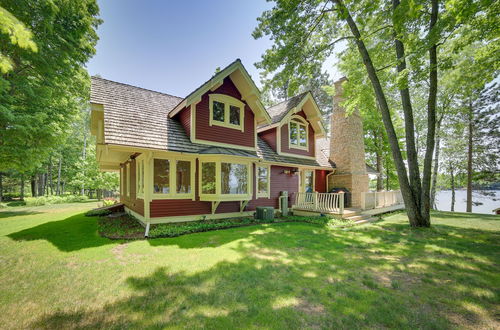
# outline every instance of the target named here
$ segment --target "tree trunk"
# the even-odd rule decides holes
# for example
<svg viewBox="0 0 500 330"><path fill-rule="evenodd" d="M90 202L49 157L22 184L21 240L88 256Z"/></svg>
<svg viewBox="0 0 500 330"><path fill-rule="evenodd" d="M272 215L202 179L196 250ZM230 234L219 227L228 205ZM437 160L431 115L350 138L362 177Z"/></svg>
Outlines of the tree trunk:
<svg viewBox="0 0 500 330"><path fill-rule="evenodd" d="M340 16L346 20L353 36L359 52L362 59L375 94L381 112L382 118L389 142L397 173L403 199L411 227L418 227L429 226L429 219L422 218L421 210L413 193L414 189L413 190L408 179L406 168L399 145L399 141L395 131L387 101L376 70L356 24L350 13L341 0L334 0L340 12Z"/></svg>
<svg viewBox="0 0 500 330"><path fill-rule="evenodd" d="M429 89L427 109L428 111L426 149L424 161L422 184L421 213L424 220L428 222L424 226L430 226L430 193L432 166L432 160L434 151L435 141L436 117L437 91L438 82L437 71L437 46L434 40L429 50ZM429 29L429 35L432 35L435 26L437 22L439 5L438 4L438 0L431 0L431 13Z"/></svg>
<svg viewBox="0 0 500 330"><path fill-rule="evenodd" d="M60 190L61 184L61 174L62 160L62 156L60 156L59 161L58 167L58 171L57 184L56 193L58 196L61 195L61 188Z"/></svg>
<svg viewBox="0 0 500 330"><path fill-rule="evenodd" d="M38 176L38 196L43 196L44 194L44 174L42 173L41 172Z"/></svg>
<svg viewBox="0 0 500 330"><path fill-rule="evenodd" d="M24 201L24 185L25 183L24 178L24 174L21 174L20 185L20 200L23 201Z"/></svg>
<svg viewBox="0 0 500 330"><path fill-rule="evenodd" d="M31 192L32 197L36 197L37 196L36 185L36 177L37 176L33 175L30 180L30 184Z"/></svg>
<svg viewBox="0 0 500 330"><path fill-rule="evenodd" d="M52 171L52 160L51 156L49 156L48 173L48 181L49 183L47 191L48 194L53 195L53 188ZM50 188L50 193L49 191Z"/></svg>
<svg viewBox="0 0 500 330"><path fill-rule="evenodd" d="M454 170L453 165L450 164L450 168L451 184L451 194L452 192L451 199L451 211L454 212L455 204L455 185L454 174Z"/></svg>
<svg viewBox="0 0 500 330"><path fill-rule="evenodd" d="M436 142L435 151L434 164L432 176L432 182L431 195L430 200L431 198L431 204L433 209L436 209L436 189L437 179L439 164L440 142L440 135L441 125L443 117L443 115L441 115L437 123L436 132Z"/></svg>
<svg viewBox="0 0 500 330"><path fill-rule="evenodd" d="M418 162L418 156L415 141L415 129L412 105L407 80L403 87L399 89L404 116L406 148L408 163L410 186L415 203L417 207L421 207L421 183ZM394 41L397 59L397 70L399 74L406 71L405 49L403 43L397 38L397 31L394 31ZM399 0L392 0L393 10L395 12L400 3ZM392 25L396 26L395 21Z"/></svg>
<svg viewBox="0 0 500 330"><path fill-rule="evenodd" d="M473 148L473 111L472 102L473 101L469 100L469 112L468 117L469 115L468 132L468 150L467 173L467 195L466 208L466 212L472 212L472 180L473 168L472 164Z"/></svg>

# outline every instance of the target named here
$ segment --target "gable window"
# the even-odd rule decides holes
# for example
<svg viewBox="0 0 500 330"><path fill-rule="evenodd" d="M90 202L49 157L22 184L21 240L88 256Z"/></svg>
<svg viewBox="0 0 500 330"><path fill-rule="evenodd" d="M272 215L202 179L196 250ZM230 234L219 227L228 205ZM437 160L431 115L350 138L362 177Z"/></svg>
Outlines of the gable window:
<svg viewBox="0 0 500 330"><path fill-rule="evenodd" d="M190 159L178 159L170 157L168 158L154 158L152 162L153 182L153 199L162 199L160 198L171 199L194 198L193 188L194 186L194 160Z"/></svg>
<svg viewBox="0 0 500 330"><path fill-rule="evenodd" d="M257 179L256 188L256 196L257 198L261 197L265 197L269 198L270 194L270 174L269 167L267 166L258 165L256 168L256 181Z"/></svg>
<svg viewBox="0 0 500 330"><path fill-rule="evenodd" d="M305 149L306 151L308 148L308 123L304 119L299 116L294 116L289 123L289 144L291 148Z"/></svg>
<svg viewBox="0 0 500 330"><path fill-rule="evenodd" d="M245 104L236 98L222 94L209 94L209 105L210 113L209 122L210 126L214 125L226 127L244 131L244 126L243 122L244 116L244 110Z"/></svg>
<svg viewBox="0 0 500 330"><path fill-rule="evenodd" d="M200 198L201 201L247 200L251 199L252 195L251 190L251 169L252 167L250 162L237 160L229 162L222 162L218 159L211 157L201 161L201 179L199 184Z"/></svg>

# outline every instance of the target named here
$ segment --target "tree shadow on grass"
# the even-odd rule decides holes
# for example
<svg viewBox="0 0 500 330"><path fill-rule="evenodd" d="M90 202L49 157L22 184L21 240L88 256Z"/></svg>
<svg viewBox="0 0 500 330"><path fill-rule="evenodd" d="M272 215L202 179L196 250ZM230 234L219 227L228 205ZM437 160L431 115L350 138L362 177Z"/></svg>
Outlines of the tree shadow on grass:
<svg viewBox="0 0 500 330"><path fill-rule="evenodd" d="M28 228L18 232L9 234L8 237L17 241L22 241L45 240L51 243L61 251L66 252L74 251L88 248L97 247L109 244L115 244L116 242L100 236L97 231L97 223L95 217L86 217L82 214L78 214L67 218L63 220L44 223L34 227Z"/></svg>
<svg viewBox="0 0 500 330"><path fill-rule="evenodd" d="M464 239L450 235L448 244L443 239L443 233L421 232L422 237L411 237L415 233L407 227L400 234L402 241L396 241L396 227L382 228L370 227L362 230L330 231L308 225L281 224L272 226L272 230L257 234L246 228L231 230L239 233L227 233L233 238L247 235L249 239L240 241L234 248L243 257L236 262L221 262L206 270L195 273L173 272L167 267L159 267L150 275L142 277L128 277L124 283L132 290L130 295L99 306L57 312L43 316L31 325L36 328L148 328L181 327L186 328L233 328L237 327L296 328L417 328L492 327L494 318L496 298L494 282L498 257L484 241L470 242L474 247L472 255L484 250L490 251L479 255L477 260L463 255L461 241L475 235L471 230ZM438 252L429 251L428 245L447 248ZM211 234L223 234L228 231L203 233L207 240ZM442 263L441 257L446 257L447 263ZM480 308L471 309L471 304Z"/></svg>
<svg viewBox="0 0 500 330"><path fill-rule="evenodd" d="M19 210L21 211L0 211L0 219L5 218L20 216L23 216L40 214L43 212L33 211Z"/></svg>

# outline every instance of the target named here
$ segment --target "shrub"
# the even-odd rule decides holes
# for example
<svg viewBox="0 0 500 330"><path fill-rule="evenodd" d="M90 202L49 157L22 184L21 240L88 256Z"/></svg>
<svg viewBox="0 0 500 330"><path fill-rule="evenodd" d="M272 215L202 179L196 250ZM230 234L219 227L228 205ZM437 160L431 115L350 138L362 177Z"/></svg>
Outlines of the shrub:
<svg viewBox="0 0 500 330"><path fill-rule="evenodd" d="M114 198L104 198L102 202L103 206L103 207L110 206L117 204L119 202Z"/></svg>
<svg viewBox="0 0 500 330"><path fill-rule="evenodd" d="M104 209L92 209L94 210L90 210L85 213L85 216L89 217L96 216L104 216L108 215L112 213L110 210Z"/></svg>
<svg viewBox="0 0 500 330"><path fill-rule="evenodd" d="M25 198L26 206L37 206L57 204L79 202L83 202L88 200L88 196L74 195L69 195L65 196L47 196L33 197L29 197Z"/></svg>

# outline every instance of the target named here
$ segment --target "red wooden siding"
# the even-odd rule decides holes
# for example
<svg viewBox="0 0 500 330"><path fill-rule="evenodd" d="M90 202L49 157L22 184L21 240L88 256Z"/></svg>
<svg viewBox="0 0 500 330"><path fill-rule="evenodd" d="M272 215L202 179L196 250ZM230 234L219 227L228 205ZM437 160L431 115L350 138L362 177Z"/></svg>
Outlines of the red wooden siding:
<svg viewBox="0 0 500 330"><path fill-rule="evenodd" d="M319 192L320 193L325 193L327 188L326 183L326 175L332 171L320 170L315 170L315 191Z"/></svg>
<svg viewBox="0 0 500 330"><path fill-rule="evenodd" d="M130 195L128 198L126 195L127 188L126 185L126 177L122 178L124 185L124 193L126 194L120 196L121 202L127 207L140 215L144 215L144 203L143 199L136 199L136 163L135 159L129 162L130 178ZM124 176L126 176L126 171L124 171Z"/></svg>
<svg viewBox="0 0 500 330"><path fill-rule="evenodd" d="M315 145L315 140L314 131L311 125L309 123L308 135L309 141L308 150L304 150L292 148L289 148L289 139L288 124L284 124L286 125L281 126L280 130L281 134L281 152L314 157ZM306 118L305 112L301 111L295 114L305 118Z"/></svg>
<svg viewBox="0 0 500 330"><path fill-rule="evenodd" d="M255 190L253 193L253 198L248 204L245 211L253 211L258 206L271 206L278 209L278 201L281 191L289 191L289 205L291 206L295 198L295 194L298 190L298 175L288 174L283 173L284 170L292 170L294 167L271 166L271 181L270 198L260 198L256 199ZM151 205L151 217L187 216L192 215L211 214L211 202L199 201L198 180L198 162L197 160L196 183L195 191L196 201L188 199L174 200L163 199L159 200L152 200ZM240 202L221 202L217 208L216 214L225 213L239 212ZM255 165L254 172L251 185L255 187Z"/></svg>
<svg viewBox="0 0 500 330"><path fill-rule="evenodd" d="M269 129L260 133L259 134L260 139L261 138L268 143L271 148L275 151L277 151L277 137L276 128L273 128Z"/></svg>
<svg viewBox="0 0 500 330"><path fill-rule="evenodd" d="M185 130L188 137L190 136L191 126L191 109L190 107L186 108L186 107L180 111L178 115L177 115L181 124Z"/></svg>
<svg viewBox="0 0 500 330"><path fill-rule="evenodd" d="M202 96L201 100L196 106L196 139L236 145L248 147L255 147L255 129L254 115L247 104L241 99L241 95L234 84L228 76L224 80L222 85L213 92L208 92ZM208 95L214 93L225 94L233 97L245 103L244 116L244 132L241 132L241 130L213 125L214 126L209 126L209 97Z"/></svg>

